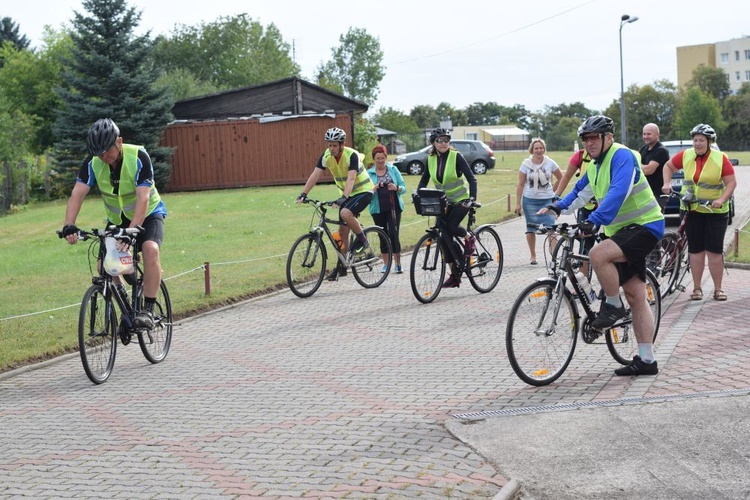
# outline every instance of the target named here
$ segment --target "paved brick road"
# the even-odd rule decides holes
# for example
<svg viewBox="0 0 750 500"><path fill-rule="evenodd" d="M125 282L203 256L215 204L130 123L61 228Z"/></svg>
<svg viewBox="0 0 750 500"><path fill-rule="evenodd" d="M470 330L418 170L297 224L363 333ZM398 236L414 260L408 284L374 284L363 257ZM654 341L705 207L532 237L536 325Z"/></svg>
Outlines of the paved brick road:
<svg viewBox="0 0 750 500"><path fill-rule="evenodd" d="M605 345L581 345L564 377L550 388L529 388L514 376L505 356L504 333L508 310L521 287L544 273L542 266L530 267L520 219L498 227L506 252L506 267L497 290L480 296L468 285L443 292L433 305L421 305L412 297L407 274L390 277L380 289L362 290L351 277L324 286L312 299L297 299L288 290L183 322L176 330L170 357L160 365L147 364L136 344L119 349L114 374L103 386L94 386L86 379L77 356L0 380L0 498L112 497L117 498L317 497L376 498L423 497L492 498L507 481L493 465L450 434L443 425L454 414L560 403L750 387L750 379L741 361L748 358L746 335L749 272L731 270L727 280L728 302L691 303L680 293L664 315L657 351L661 372L657 378L612 378L613 364ZM739 202L738 211L750 211L749 196ZM694 360L705 361L705 370L693 370Z"/></svg>

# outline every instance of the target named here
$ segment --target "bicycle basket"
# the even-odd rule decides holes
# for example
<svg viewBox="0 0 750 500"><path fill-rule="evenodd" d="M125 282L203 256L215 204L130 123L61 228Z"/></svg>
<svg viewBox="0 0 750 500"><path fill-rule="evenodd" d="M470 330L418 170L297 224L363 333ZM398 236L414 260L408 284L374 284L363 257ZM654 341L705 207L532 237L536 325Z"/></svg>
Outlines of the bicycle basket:
<svg viewBox="0 0 750 500"><path fill-rule="evenodd" d="M444 191L436 189L420 189L418 192L412 195L413 204L418 215L429 216L435 216L444 214L447 204L447 200Z"/></svg>

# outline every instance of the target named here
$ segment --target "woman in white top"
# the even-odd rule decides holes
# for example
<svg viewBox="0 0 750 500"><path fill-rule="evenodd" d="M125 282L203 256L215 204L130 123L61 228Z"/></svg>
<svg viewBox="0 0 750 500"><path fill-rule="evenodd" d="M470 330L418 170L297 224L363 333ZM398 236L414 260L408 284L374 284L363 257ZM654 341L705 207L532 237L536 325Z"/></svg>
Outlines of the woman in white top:
<svg viewBox="0 0 750 500"><path fill-rule="evenodd" d="M522 162L519 172L519 179L517 189L517 203L515 212L520 216L522 212L526 219L526 238L530 252L530 264L537 265L535 242L536 229L528 224L539 224L550 225L554 224L554 218L551 214L537 215L538 211L553 202L555 193L554 187L562 177L562 173L555 161L546 156L546 144L542 138L533 138L528 149L531 156ZM551 245L555 244L550 240Z"/></svg>

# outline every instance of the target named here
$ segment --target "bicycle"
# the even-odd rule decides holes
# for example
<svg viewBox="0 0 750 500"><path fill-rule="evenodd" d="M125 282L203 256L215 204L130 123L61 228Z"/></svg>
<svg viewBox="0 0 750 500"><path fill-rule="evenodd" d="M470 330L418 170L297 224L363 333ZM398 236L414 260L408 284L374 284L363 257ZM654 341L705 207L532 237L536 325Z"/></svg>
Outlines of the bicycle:
<svg viewBox="0 0 750 500"><path fill-rule="evenodd" d="M355 235L351 233L347 252L343 252L327 224L341 225L346 223L340 220L327 218L327 209L335 204L334 200L327 202L305 198L303 203L312 203L315 210L312 218L310 230L295 241L289 252L286 265L287 282L292 292L300 298L310 297L319 289L325 276L328 252L324 243L325 236L337 258L337 262L346 268L351 269L356 281L365 288L374 288L380 286L388 276L392 267L393 258L390 240L384 230L377 226L364 227L363 232L370 246L359 255L351 250Z"/></svg>
<svg viewBox="0 0 750 500"><path fill-rule="evenodd" d="M468 215L467 231L475 237L475 251L468 259L464 259L464 238L454 237L453 242L447 249L461 272L466 275L474 289L481 293L488 293L496 287L502 273L503 265L503 249L499 234L488 224L482 225L471 231L476 221L476 210L481 207L481 203L472 201ZM412 253L410 272L411 287L414 295L422 303L429 303L435 300L440 293L445 277L446 265L444 253L446 249L440 243L444 230L442 219L438 217L434 226L430 227L417 243ZM445 200L437 210L424 210L420 207L424 201L415 204L420 215L435 215L444 212Z"/></svg>
<svg viewBox="0 0 750 500"><path fill-rule="evenodd" d="M682 283L690 268L686 228L689 211L683 210L679 225L676 231L670 231L666 232L648 258L649 267L655 275L659 284L662 299L678 290L684 292L686 288ZM664 197L671 198L680 198L683 203L696 203L705 208L711 210L711 200L693 200L689 197L683 196L679 191L672 188L671 192Z"/></svg>
<svg viewBox="0 0 750 500"><path fill-rule="evenodd" d="M87 253L92 277L92 284L86 291L82 300L79 314L78 333L79 352L84 370L91 382L98 384L105 382L112 373L115 361L118 337L124 346L128 345L135 334L145 359L154 364L159 363L165 359L170 349L173 323L171 301L165 282L161 281L153 310L154 328L135 327L135 318L143 306L143 273L137 247L133 252L134 274L122 276L133 286L129 298L124 285L121 290L113 277L104 270L103 262L106 252L105 239L111 237L117 240L129 240L141 232L142 228L121 229L110 225L104 231L97 229L78 231L78 240L92 240ZM91 260L96 257L96 272ZM58 237L63 238L62 231L57 231ZM116 309L120 311L119 324Z"/></svg>
<svg viewBox="0 0 750 500"><path fill-rule="evenodd" d="M628 315L605 330L594 329L591 324L598 314L592 308L594 299L586 292L585 283L579 283L575 275L582 261L589 260L588 255L574 252L575 240L579 238L578 224L561 223L548 227L539 225L540 233L553 232L559 235L565 243L562 248L561 265L549 273L548 277L538 279L523 290L513 304L506 326L506 349L511 366L518 377L529 385L540 386L550 384L559 378L567 368L573 356L579 331L585 344L594 344L603 334L610 354L618 363L628 365L638 351L637 341L632 331L632 316L628 309ZM657 337L661 313L661 298L655 276L647 268L646 297L654 318L654 329L652 341ZM584 313L582 318L576 303L580 302ZM572 291L567 286L569 281Z"/></svg>

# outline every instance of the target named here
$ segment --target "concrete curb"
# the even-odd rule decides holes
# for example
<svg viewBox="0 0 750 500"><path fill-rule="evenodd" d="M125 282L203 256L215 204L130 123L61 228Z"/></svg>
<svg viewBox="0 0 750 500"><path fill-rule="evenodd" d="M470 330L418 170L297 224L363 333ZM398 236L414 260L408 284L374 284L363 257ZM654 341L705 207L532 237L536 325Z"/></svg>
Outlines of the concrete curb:
<svg viewBox="0 0 750 500"><path fill-rule="evenodd" d="M493 498L493 500L514 500L521 490L521 484L518 480L514 479L510 479Z"/></svg>

